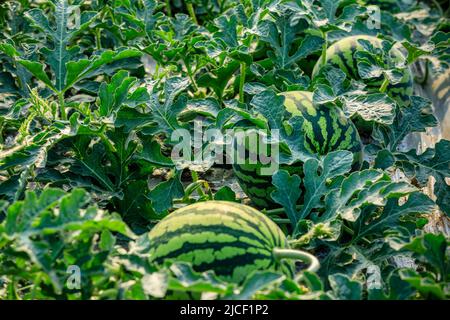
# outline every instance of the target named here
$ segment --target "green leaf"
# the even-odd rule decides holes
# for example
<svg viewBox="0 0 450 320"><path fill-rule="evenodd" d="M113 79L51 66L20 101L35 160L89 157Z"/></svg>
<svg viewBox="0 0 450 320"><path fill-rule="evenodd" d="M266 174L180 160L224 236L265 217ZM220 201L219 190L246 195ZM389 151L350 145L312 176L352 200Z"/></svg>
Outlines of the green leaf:
<svg viewBox="0 0 450 320"><path fill-rule="evenodd" d="M274 91L270 90L266 90L259 93L254 96L250 103L255 110L267 119L269 126L271 130L276 129L280 129L285 115L286 111L284 107L284 97L281 95L277 95Z"/></svg>
<svg viewBox="0 0 450 320"><path fill-rule="evenodd" d="M173 207L173 200L181 198L184 196L184 191L183 186L180 181L180 177L181 173L179 173L169 180L161 183L151 190L147 196L152 202L154 209L157 213L161 213Z"/></svg>
<svg viewBox="0 0 450 320"><path fill-rule="evenodd" d="M143 145L143 149L139 152L134 154L133 157L134 159L142 161L158 166L164 167L168 167L170 168L175 166L172 160L161 153L161 147L159 143L154 140L146 141Z"/></svg>
<svg viewBox="0 0 450 320"><path fill-rule="evenodd" d="M297 175L290 175L287 171L283 170L279 170L272 176L272 184L275 186L276 190L271 193L271 196L274 201L283 206L290 221L293 226L296 226L298 221L296 206L301 194L300 183L301 185L301 178Z"/></svg>
<svg viewBox="0 0 450 320"><path fill-rule="evenodd" d="M374 168L384 169L384 170L389 168L395 164L395 158L393 154L388 150L387 149L383 149L378 152L375 159Z"/></svg>
<svg viewBox="0 0 450 320"><path fill-rule="evenodd" d="M220 280L210 271L203 273L198 273L193 271L191 267L187 263L183 263L179 262L171 265L170 270L176 276L169 279L168 289L173 290L187 291L196 292L211 292L221 294L225 294L231 291L231 286Z"/></svg>
<svg viewBox="0 0 450 320"><path fill-rule="evenodd" d="M407 64L411 64L418 60L418 58L424 55L428 55L432 52L434 48L429 44L421 45L423 46L418 46L407 41L403 41L405 42L402 42L403 47L407 50Z"/></svg>
<svg viewBox="0 0 450 320"><path fill-rule="evenodd" d="M391 125L394 120L396 112L396 102L385 94L381 93L373 93L375 94L359 95L347 95L343 98L344 102L344 111L346 115L350 117L358 114L364 121L377 123L387 125Z"/></svg>
<svg viewBox="0 0 450 320"><path fill-rule="evenodd" d="M48 87L56 92L57 88L55 87L45 71L45 66L42 64L38 62L31 61L25 60L20 60L19 58L18 62L22 65L38 79L45 83Z"/></svg>
<svg viewBox="0 0 450 320"><path fill-rule="evenodd" d="M431 277L426 275L422 275L415 271L411 269L400 269L400 275L401 279L407 282L419 292L424 299L448 299L448 293L444 292L445 288Z"/></svg>
<svg viewBox="0 0 450 320"><path fill-rule="evenodd" d="M108 173L108 168L103 165L103 160L105 157L105 146L101 143L97 143L90 147L89 146L91 141L90 137L83 137L74 142L72 146L76 156L67 160L67 164L70 165L69 170L73 173L86 177L91 177L98 182L100 186L109 192L115 192L115 186Z"/></svg>
<svg viewBox="0 0 450 320"><path fill-rule="evenodd" d="M450 263L450 259L448 253L448 248L449 240L442 234L433 234L429 233L415 238L409 243L403 246L403 250L412 251L414 257L427 266L427 270L434 272L437 280L444 281L449 279Z"/></svg>
<svg viewBox="0 0 450 320"><path fill-rule="evenodd" d="M99 55L95 55L89 59L80 59L76 61L67 61L67 72L65 85L63 89L65 91L73 86L80 81L84 79L94 75L101 70L101 68L109 64L112 64L120 60L125 60L131 58L139 57L142 55L141 52L135 49L125 48L118 48L115 50L108 50L104 51Z"/></svg>
<svg viewBox="0 0 450 320"><path fill-rule="evenodd" d="M362 284L358 281L352 280L343 274L334 274L329 276L330 285L336 298L340 300L362 300Z"/></svg>
<svg viewBox="0 0 450 320"><path fill-rule="evenodd" d="M115 240L116 240L114 236L108 229L102 231L100 239L99 247L103 250L108 251L106 250L111 250L115 244Z"/></svg>
<svg viewBox="0 0 450 320"><path fill-rule="evenodd" d="M391 182L387 175L380 171L376 170L362 170L364 171L354 172L345 178L339 188L334 190L327 194L325 199L326 209L325 213L318 218L317 221L322 221L334 219L338 216L346 220L354 222L359 218L359 216L366 206L373 205L380 206L384 206L389 199L407 195L417 190L406 183L399 183Z"/></svg>
<svg viewBox="0 0 450 320"><path fill-rule="evenodd" d="M450 188L445 179L450 176L450 155L448 151L450 147L450 141L446 140L440 140L435 146L435 148L430 148L418 156L415 149L414 149L404 153L394 153L395 159L395 165L399 168L411 179L416 179L421 186L427 185L430 175L434 177L436 181L434 184L434 192L437 197L436 203L438 204L442 211L449 215L450 215Z"/></svg>
<svg viewBox="0 0 450 320"><path fill-rule="evenodd" d="M252 298L255 293L283 279L285 276L279 273L266 271L264 272L255 272L250 275L245 281L242 286L242 288L239 293L229 296L224 297L229 298L236 300L247 300Z"/></svg>
<svg viewBox="0 0 450 320"><path fill-rule="evenodd" d="M331 152L319 161L314 159L307 160L304 165L304 172L307 172L304 179L305 192L304 203L299 215L300 219L304 219L310 214L313 209L321 206L321 198L331 189L327 184L329 180L346 173L350 171L353 160L353 156L351 152L345 151L337 151L335 152Z"/></svg>
<svg viewBox="0 0 450 320"><path fill-rule="evenodd" d="M369 223L365 223L370 219L370 216L361 216L355 228L355 241L356 241L364 237L377 235L379 237L383 236L385 231L391 227L400 224L400 220L411 216L415 217L416 215L423 214L430 212L435 208L435 203L428 197L422 193L418 192L409 194L407 202L399 206L399 199L395 198L389 199L381 214Z"/></svg>
<svg viewBox="0 0 450 320"><path fill-rule="evenodd" d="M197 81L197 86L208 88L212 88L218 99L222 100L224 95L224 91L233 75L238 69L240 65L239 61L233 60L215 69L210 72L200 76Z"/></svg>
<svg viewBox="0 0 450 320"><path fill-rule="evenodd" d="M150 114L141 112L134 108L123 106L117 113L115 118L114 125L118 128L123 127L124 131L128 133L133 132L133 130L140 130L145 131L145 130L149 131L148 134L152 134L154 132L154 128L152 126L155 122L154 117Z"/></svg>
<svg viewBox="0 0 450 320"><path fill-rule="evenodd" d="M388 275L386 280L387 288L386 292L380 287L376 288L372 288L368 290L368 300L406 300L411 298L415 292L409 283L401 279L398 270L394 270Z"/></svg>
<svg viewBox="0 0 450 320"><path fill-rule="evenodd" d="M294 42L298 34L306 29L306 25L303 23L292 23L289 15L285 14L280 15L273 13L275 17L273 21L269 20L262 20L258 26L258 34L262 40L270 44L273 51L270 56L274 59L278 67L284 69L315 52L320 50L323 43L323 39L319 37L311 35L306 35L303 39L298 47L293 52Z"/></svg>
<svg viewBox="0 0 450 320"><path fill-rule="evenodd" d="M223 186L216 192L214 196L214 200L230 201L235 202L237 201L235 192L228 186Z"/></svg>
<svg viewBox="0 0 450 320"><path fill-rule="evenodd" d="M387 127L379 127L375 129L373 137L383 145L387 147L392 151L395 151L404 138L410 133L415 132L424 132L427 127L433 127L437 125L437 121L433 113L430 100L417 96L410 96L411 105L406 108L402 108L397 114L391 126Z"/></svg>
<svg viewBox="0 0 450 320"><path fill-rule="evenodd" d="M189 84L189 80L185 78L174 77L167 80L164 86L164 95L165 99L164 103L160 103L157 95L152 95L148 105L152 113L153 120L156 124L156 126L152 131L153 134L158 133L165 133L168 137L174 130L182 128L177 118L179 114L187 106L187 99L184 95L180 96L175 102L175 99L180 92L187 88Z"/></svg>
<svg viewBox="0 0 450 320"><path fill-rule="evenodd" d="M78 264L86 272L99 267L90 257L93 236L106 230L113 232L118 232L129 237L135 238L126 225L115 215L107 215L101 210L94 206L88 206L90 199L85 190L75 189L69 194L59 189L45 188L39 196L31 191L27 192L23 201L16 202L8 208L6 218L3 224L7 238L11 241L9 246L10 254L14 252L17 258L21 254L30 258L22 266L33 272L30 276L35 277L42 271L42 276L44 280L53 286L54 291L57 295L62 293L65 276L68 266L72 264ZM82 260L76 260L82 257L91 263L84 266ZM81 244L89 244L86 251ZM102 264L101 257L97 256L98 261ZM75 259L70 262L70 256ZM3 271L9 273L9 268Z"/></svg>
<svg viewBox="0 0 450 320"><path fill-rule="evenodd" d="M80 24L77 28L69 29L68 27L70 15L76 6L71 6L67 0L55 0L53 3L55 9L54 16L54 22L55 28L51 26L49 21L41 9L36 8L28 11L28 15L33 23L39 28L51 39L53 49L45 47L40 51L45 55L47 64L50 66L55 76L55 87L57 91L61 92L68 87L66 81L66 75L68 78L68 68L67 64L73 59L80 49L78 46L69 47L69 43L73 37L88 27L96 15L85 11L80 18ZM48 85L50 85L42 79L37 77Z"/></svg>
<svg viewBox="0 0 450 320"><path fill-rule="evenodd" d="M317 104L318 105L323 104L330 103L334 102L337 98L332 88L327 85L323 84L318 84L313 94L313 104Z"/></svg>
<svg viewBox="0 0 450 320"><path fill-rule="evenodd" d="M131 88L136 82L137 78L129 77L127 71L122 70L115 74L112 78L110 84L102 83L100 86L98 94L99 96L99 115L105 117L110 116L112 112L118 110L121 106L126 100L128 95Z"/></svg>

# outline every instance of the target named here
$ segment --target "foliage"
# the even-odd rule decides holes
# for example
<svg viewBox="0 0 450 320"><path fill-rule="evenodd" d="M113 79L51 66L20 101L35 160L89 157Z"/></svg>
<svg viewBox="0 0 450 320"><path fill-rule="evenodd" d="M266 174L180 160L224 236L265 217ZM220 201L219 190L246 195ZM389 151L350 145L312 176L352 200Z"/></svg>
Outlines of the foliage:
<svg viewBox="0 0 450 320"><path fill-rule="evenodd" d="M364 50L357 53L359 73L368 78L384 74L389 82L396 83L405 67L386 62L391 45L405 53L405 64L424 67L437 74L449 71L448 20L443 13L448 8L411 1L322 0L168 1L142 0L114 1L55 0L40 1L16 0L0 2L0 154L0 299L173 299L178 298L277 299L449 299L449 263L448 237L423 231L430 213L439 210L450 216L450 174L449 141L443 140L423 152L403 149L402 143L407 137L437 125L430 100L413 95L409 106L400 106L383 92L369 94L340 70L324 66L312 81L313 66L330 44L350 34L377 35L386 42L377 52L363 41ZM147 233L155 223L178 207L198 201L216 200L241 201L228 185L216 187L208 178L209 161L179 166L170 157L174 144L170 136L177 129L193 131L200 124L205 129L224 130L238 125L281 130L282 162L289 165L299 160L304 161L304 177L282 169L273 175L273 198L281 207L263 211L281 225L294 246L318 255L322 266L317 274L305 272L295 281L275 272L254 272L240 285L222 282L210 271L198 274L188 264L178 263L159 266L149 263ZM342 150L319 157L300 148L302 136L291 130L300 124L297 116L284 123L281 97L275 94L292 90L314 91L314 103L335 103L349 118L370 121L371 129L364 137L366 161L362 170L351 171L352 153ZM367 4L380 5L381 28L368 28L371 17ZM420 191L433 176L434 201ZM412 266L402 268L394 261L406 257ZM393 171L402 171L406 181L392 178ZM73 280L79 267L81 274L80 286ZM204 142L199 149L206 149L217 142Z"/></svg>

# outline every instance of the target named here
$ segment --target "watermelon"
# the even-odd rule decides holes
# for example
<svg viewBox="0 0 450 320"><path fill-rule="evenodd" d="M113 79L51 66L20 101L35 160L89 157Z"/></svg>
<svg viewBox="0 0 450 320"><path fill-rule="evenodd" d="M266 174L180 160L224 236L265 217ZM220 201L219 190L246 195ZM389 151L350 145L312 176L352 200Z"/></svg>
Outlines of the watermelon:
<svg viewBox="0 0 450 320"><path fill-rule="evenodd" d="M362 35L357 35L344 38L338 41L329 47L326 52L326 64L340 69L351 79L362 81L367 85L368 92L379 92L382 83L382 79L378 79L362 80L359 75L357 67L357 61L354 55L356 51L364 50L362 46L357 40L368 40L376 48L382 48L382 40L372 36ZM413 76L410 69L406 67L402 80L396 84L389 84L385 92L401 106L408 106L410 103L410 97L413 93ZM394 47L391 51L391 56L399 61L403 59L404 55L398 48ZM321 56L317 62L313 70L312 77L314 78L318 73L323 64Z"/></svg>
<svg viewBox="0 0 450 320"><path fill-rule="evenodd" d="M285 98L284 106L289 117L298 116L303 118L302 128L295 128L294 132L299 131L303 133L304 137L304 148L312 154L324 155L332 151L343 150L353 151L354 157L353 169L356 170L360 168L363 159L362 144L360 137L356 128L352 122L346 118L342 110L333 104L321 105L317 106L312 104L312 93L304 91L290 91L282 94ZM272 200L270 195L275 189L272 183L272 177L267 175L262 175L261 169L263 166L260 162L254 163L248 161L248 156L249 152L246 152L246 161L234 162L233 169L238 182L242 189L257 207L262 208L269 208L277 206ZM299 162L290 166L282 165L281 168L291 173L296 173L303 177L303 163ZM249 148L246 144L245 148Z"/></svg>
<svg viewBox="0 0 450 320"><path fill-rule="evenodd" d="M240 283L254 270L270 270L283 272L288 276L293 276L294 262L283 258L284 256L297 258L312 263L310 268L317 269L318 263L315 257L301 251L289 249L289 245L285 236L278 226L266 216L252 207L237 203L224 201L209 201L197 203L178 209L163 219L149 232L150 248L149 255L150 261L160 265L167 260L189 262L195 271L201 272L209 270L213 270L217 276L225 280Z"/></svg>

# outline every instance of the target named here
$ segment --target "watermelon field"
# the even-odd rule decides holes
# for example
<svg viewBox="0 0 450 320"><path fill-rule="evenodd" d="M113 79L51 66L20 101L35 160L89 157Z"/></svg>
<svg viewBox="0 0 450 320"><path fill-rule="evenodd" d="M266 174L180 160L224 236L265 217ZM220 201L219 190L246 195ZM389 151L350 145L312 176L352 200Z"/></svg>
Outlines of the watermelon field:
<svg viewBox="0 0 450 320"><path fill-rule="evenodd" d="M0 300L448 300L450 296L450 1L446 0L14 0L0 2Z"/></svg>

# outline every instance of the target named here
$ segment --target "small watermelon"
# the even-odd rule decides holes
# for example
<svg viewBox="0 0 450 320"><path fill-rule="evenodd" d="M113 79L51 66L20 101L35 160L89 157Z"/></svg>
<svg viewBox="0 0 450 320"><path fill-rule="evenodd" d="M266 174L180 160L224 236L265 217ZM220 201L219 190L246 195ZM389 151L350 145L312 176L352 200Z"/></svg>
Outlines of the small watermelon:
<svg viewBox="0 0 450 320"><path fill-rule="evenodd" d="M359 76L357 65L357 61L354 53L363 49L362 45L357 40L368 40L376 48L382 48L382 40L372 36L362 35L357 35L344 38L338 41L329 47L326 52L326 64L341 69L350 78L356 80L362 80ZM385 92L401 106L408 106L410 103L410 97L413 93L413 76L410 69L406 67L402 80L396 84L389 84ZM382 79L374 79L372 80L363 80L366 85L369 92L379 92L382 83ZM403 59L404 55L398 48L394 47L390 52L393 58L399 60ZM321 67L323 66L322 57L317 61L312 74L313 79L318 74Z"/></svg>
<svg viewBox="0 0 450 320"><path fill-rule="evenodd" d="M226 201L209 201L197 203L178 209L162 220L149 232L150 248L149 255L152 262L160 264L167 260L188 262L192 264L193 269L199 272L213 270L217 276L225 280L240 283L254 270L270 270L283 272L288 276L292 276L294 269L294 261L283 258L295 258L311 263L310 270L318 270L318 261L314 256L301 251L289 249L289 245L285 236L278 226L266 216L255 209L245 205Z"/></svg>
<svg viewBox="0 0 450 320"><path fill-rule="evenodd" d="M323 105L315 106L312 102L312 93L303 91L292 91L281 94L285 97L284 106L289 116L298 116L303 118L302 128L293 131L301 131L304 136L304 148L312 154L324 155L332 151L343 150L347 150L353 152L354 156L354 162L353 169L359 169L362 163L363 156L361 139L356 128L352 122L348 120L341 109L334 105ZM243 190L256 206L262 208L268 208L276 206L270 196L271 192L276 190L272 184L272 176L261 174L261 168L265 167L259 162L255 163L246 160L245 163L234 163L233 168L239 184ZM290 166L282 165L281 169L303 176L302 163L298 162ZM248 150L246 157L251 153Z"/></svg>

